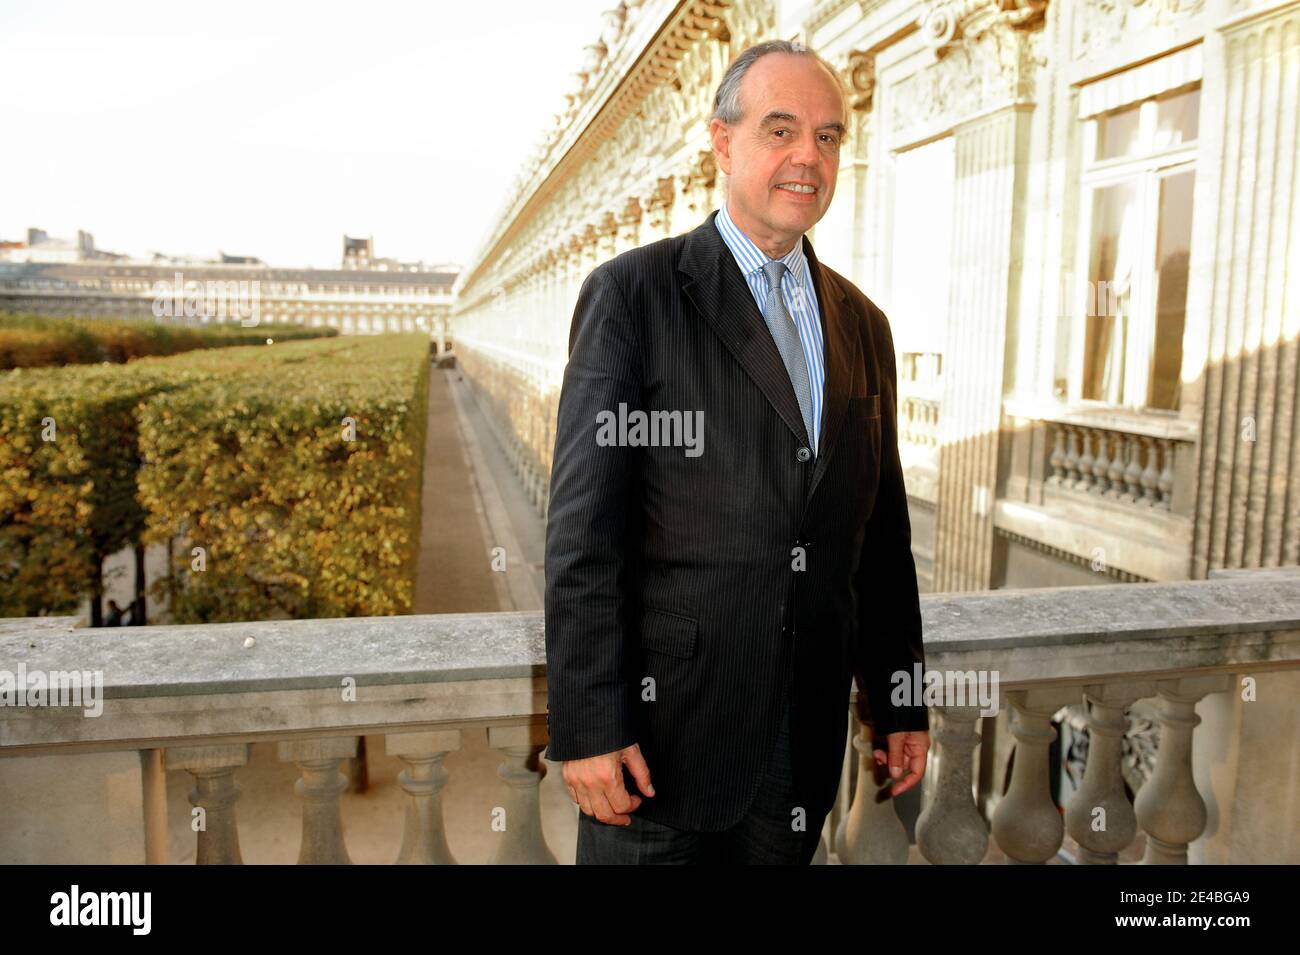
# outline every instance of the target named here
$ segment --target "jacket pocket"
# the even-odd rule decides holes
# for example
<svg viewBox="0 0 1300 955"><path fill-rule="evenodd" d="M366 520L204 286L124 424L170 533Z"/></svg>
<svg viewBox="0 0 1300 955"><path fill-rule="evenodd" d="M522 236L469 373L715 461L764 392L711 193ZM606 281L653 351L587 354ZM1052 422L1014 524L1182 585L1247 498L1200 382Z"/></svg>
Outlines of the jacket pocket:
<svg viewBox="0 0 1300 955"><path fill-rule="evenodd" d="M880 413L880 393L870 395L849 397L849 411L863 418L877 417Z"/></svg>
<svg viewBox="0 0 1300 955"><path fill-rule="evenodd" d="M641 644L643 648L677 657L688 658L694 655L698 630L698 621L694 618L645 607L641 624Z"/></svg>

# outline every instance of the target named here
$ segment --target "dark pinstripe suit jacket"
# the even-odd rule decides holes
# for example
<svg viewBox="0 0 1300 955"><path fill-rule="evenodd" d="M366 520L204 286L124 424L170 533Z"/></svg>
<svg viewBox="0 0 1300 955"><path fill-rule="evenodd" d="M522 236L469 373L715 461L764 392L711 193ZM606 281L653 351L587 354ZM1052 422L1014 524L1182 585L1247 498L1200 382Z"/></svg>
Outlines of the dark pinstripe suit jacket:
<svg viewBox="0 0 1300 955"><path fill-rule="evenodd" d="M559 406L545 551L549 760L581 759L640 743L656 789L637 814L679 828L711 832L734 825L747 810L776 735L782 680L794 668L793 761L796 788L810 814L830 809L841 774L851 679L856 671L877 734L929 728L925 707L891 705L891 674L924 662L917 582L897 439L895 356L888 319L853 284L818 262L806 236L802 239L814 278L827 350L821 454L804 462L809 443L789 375L737 264L714 226L715 211L695 230L619 254L590 273L578 294ZM608 446L597 441L599 413L620 411L703 411L704 447L698 457L672 446Z"/></svg>

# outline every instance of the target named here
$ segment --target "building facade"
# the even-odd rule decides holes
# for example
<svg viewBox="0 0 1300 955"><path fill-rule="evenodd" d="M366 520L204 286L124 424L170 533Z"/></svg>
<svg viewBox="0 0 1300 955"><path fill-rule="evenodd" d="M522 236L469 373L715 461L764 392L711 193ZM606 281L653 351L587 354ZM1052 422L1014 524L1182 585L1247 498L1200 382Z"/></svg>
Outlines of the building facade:
<svg viewBox="0 0 1300 955"><path fill-rule="evenodd" d="M459 362L492 414L540 509L545 507L556 408L576 290L593 266L623 250L692 228L724 200L725 183L714 167L706 128L712 96L727 64L747 45L778 37L802 40L837 66L853 98L835 198L810 235L821 259L856 282L891 317L899 370L899 418L918 570L929 591L1203 578L1212 569L1300 564L1300 424L1297 417L1297 338L1300 333L1300 237L1296 236L1300 101L1300 2L1269 0L826 0L813 4L749 0L625 3L610 13L550 137L526 165L494 231L458 279L453 315Z"/></svg>
<svg viewBox="0 0 1300 955"><path fill-rule="evenodd" d="M125 318L156 318L155 305L159 298L184 297L188 287L205 303L199 311L210 317L252 325L250 306L256 305L256 324L272 328L285 325L338 328L343 334L375 334L389 332L423 332L439 344L439 354L445 349L455 269L401 270L362 267L354 262L341 269L284 269L264 265L79 261L66 264L0 262L0 310L58 315L115 316ZM238 301L238 309L221 307L221 301Z"/></svg>

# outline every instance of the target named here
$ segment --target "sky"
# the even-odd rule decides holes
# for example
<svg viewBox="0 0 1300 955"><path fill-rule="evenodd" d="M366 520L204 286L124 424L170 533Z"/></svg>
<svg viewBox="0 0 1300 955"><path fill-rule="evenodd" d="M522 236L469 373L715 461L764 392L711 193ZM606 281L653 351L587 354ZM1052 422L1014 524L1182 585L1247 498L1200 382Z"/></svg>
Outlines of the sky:
<svg viewBox="0 0 1300 955"><path fill-rule="evenodd" d="M343 235L374 235L377 256L463 265L477 249L518 170L563 102L563 93L602 26L600 14L617 0L408 0L300 3L271 0L96 2L0 0L0 239L25 239L29 225L64 239L85 228L99 248L131 254L254 255L273 265L331 267L340 261Z"/></svg>

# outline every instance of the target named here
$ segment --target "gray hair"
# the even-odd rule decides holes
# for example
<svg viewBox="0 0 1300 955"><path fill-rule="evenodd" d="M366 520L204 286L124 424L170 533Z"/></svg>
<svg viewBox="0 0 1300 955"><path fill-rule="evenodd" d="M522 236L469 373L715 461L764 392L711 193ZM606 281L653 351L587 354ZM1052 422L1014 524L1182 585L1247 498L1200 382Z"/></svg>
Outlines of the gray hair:
<svg viewBox="0 0 1300 955"><path fill-rule="evenodd" d="M771 40L746 48L728 67L720 83L714 99L714 109L711 118L730 124L738 123L742 118L742 110L740 102L740 89L744 76L755 62L764 56L775 53L786 53L812 57L827 70L840 93L841 102L845 107L845 119L847 123L847 100L844 84L837 70L821 56L798 41L780 40Z"/></svg>

